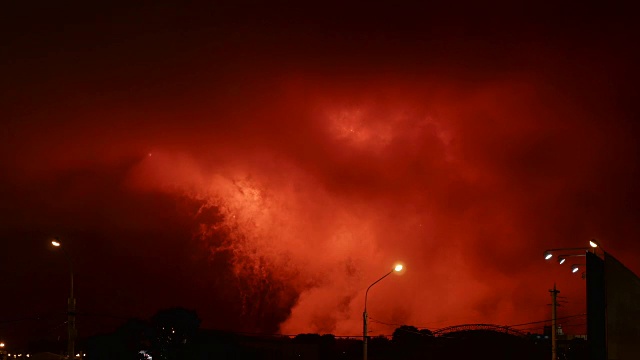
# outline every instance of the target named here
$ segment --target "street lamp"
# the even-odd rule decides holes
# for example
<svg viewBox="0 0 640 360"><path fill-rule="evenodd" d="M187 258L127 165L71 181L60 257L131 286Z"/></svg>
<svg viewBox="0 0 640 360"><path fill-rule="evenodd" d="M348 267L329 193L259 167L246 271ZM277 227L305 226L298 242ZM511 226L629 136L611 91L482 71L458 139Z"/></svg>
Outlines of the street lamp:
<svg viewBox="0 0 640 360"><path fill-rule="evenodd" d="M68 261L70 274L70 291L68 301L68 311L67 309L68 319L67 323L68 325L68 358L71 359L75 353L75 340L76 336L75 319L75 311L76 301L74 297L74 281L73 264L71 258L65 249L57 238L51 241L51 245L57 248L60 248Z"/></svg>
<svg viewBox="0 0 640 360"><path fill-rule="evenodd" d="M558 263L561 265L566 262L567 258L570 257L583 257L587 255L585 254L566 254L564 255L559 255L558 258Z"/></svg>
<svg viewBox="0 0 640 360"><path fill-rule="evenodd" d="M557 333L556 326L556 297L559 292L556 288L554 283L554 289L549 291L552 293L552 336L551 342L552 342L551 354L553 360L557 360L557 342L556 337ZM577 248L561 248L549 249L545 250L544 255L544 260L550 260L555 252L562 251L587 251L590 249L587 247L581 247ZM559 255L558 260L559 264L563 264L566 260L567 257L576 256L587 256L583 254L581 255L575 254L570 254L566 255Z"/></svg>
<svg viewBox="0 0 640 360"><path fill-rule="evenodd" d="M603 255L603 257L606 252L601 245L598 240L594 239L593 239L589 241L589 246L590 246L593 253L596 254L596 249L600 249Z"/></svg>
<svg viewBox="0 0 640 360"><path fill-rule="evenodd" d="M367 355L368 333L368 321L367 306L367 302L368 292L372 286L379 282L391 274L395 272L400 273L404 268L402 264L396 264L393 269L377 280L370 285L367 289L365 295L365 299L363 317L363 360L367 360Z"/></svg>
<svg viewBox="0 0 640 360"><path fill-rule="evenodd" d="M572 273L575 273L579 271L580 266L584 266L581 264L573 264L572 267Z"/></svg>

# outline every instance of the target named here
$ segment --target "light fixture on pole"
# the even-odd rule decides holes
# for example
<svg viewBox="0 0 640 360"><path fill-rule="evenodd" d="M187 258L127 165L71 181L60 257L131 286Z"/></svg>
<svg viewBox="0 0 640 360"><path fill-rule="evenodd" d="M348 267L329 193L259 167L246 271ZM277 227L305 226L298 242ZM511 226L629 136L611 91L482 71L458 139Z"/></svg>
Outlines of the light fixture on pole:
<svg viewBox="0 0 640 360"><path fill-rule="evenodd" d="M564 254L558 256L558 263L561 265L565 263L568 257L584 257L587 255L585 254Z"/></svg>
<svg viewBox="0 0 640 360"><path fill-rule="evenodd" d="M589 241L589 245L591 250L594 254L598 254L596 253L596 249L599 249L601 252L603 257L606 252L598 240L594 239L593 239Z"/></svg>
<svg viewBox="0 0 640 360"><path fill-rule="evenodd" d="M69 359L73 358L75 351L75 341L76 337L75 318L75 313L76 301L74 297L74 279L73 264L71 258L65 249L62 245L58 238L51 241L51 245L57 248L61 249L68 262L69 266L70 276L70 291L68 301L68 307L67 311L68 319L67 323L68 325L68 346L67 350Z"/></svg>
<svg viewBox="0 0 640 360"><path fill-rule="evenodd" d="M368 323L367 302L368 292L372 286L379 282L394 272L399 273L405 268L402 264L396 264L393 269L377 280L370 285L367 289L365 295L365 300L363 316L363 360L367 360L368 330Z"/></svg>
<svg viewBox="0 0 640 360"><path fill-rule="evenodd" d="M558 256L558 263L561 264L565 263L567 257L580 256L586 256L586 252L591 249L587 247L579 247L577 248L561 248L549 249L545 250L544 255L544 260L550 260L555 252L563 251L563 252L567 251L572 252L582 251L585 253L579 254L564 254ZM554 283L554 289L549 291L552 293L553 306L552 309L552 341L551 352L552 360L557 360L557 355L556 322L556 296L559 292ZM578 271L575 263L572 268L572 272L574 273Z"/></svg>
<svg viewBox="0 0 640 360"><path fill-rule="evenodd" d="M582 251L582 250L586 251L590 249L591 248L585 247L580 247L578 248L563 248L549 249L545 250L544 255L544 259L546 260L550 260L553 256L554 253L560 251ZM571 255L561 255L562 258L562 256L566 257Z"/></svg>
<svg viewBox="0 0 640 360"><path fill-rule="evenodd" d="M576 273L586 266L586 264L573 264L571 269L572 273ZM581 274L581 276L583 280L586 279L587 273L586 275L586 271L582 271Z"/></svg>

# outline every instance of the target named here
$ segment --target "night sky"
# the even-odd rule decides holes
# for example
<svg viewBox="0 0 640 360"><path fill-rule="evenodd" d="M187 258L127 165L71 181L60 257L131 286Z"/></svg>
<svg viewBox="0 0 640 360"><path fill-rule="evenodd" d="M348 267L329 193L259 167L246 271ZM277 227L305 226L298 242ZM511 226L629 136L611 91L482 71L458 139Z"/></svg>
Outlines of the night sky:
<svg viewBox="0 0 640 360"><path fill-rule="evenodd" d="M550 318L550 290L555 281L564 299L558 317L585 313L585 282L566 265L543 261L544 249L586 246L593 237L635 273L640 273L640 161L638 93L639 29L631 10L617 5L542 5L413 6L374 4L260 4L239 2L177 5L153 1L124 5L42 1L3 6L0 28L0 270L0 339L9 344L34 339L64 339L68 270L63 254L48 245L52 237L59 237L75 263L79 337L110 331L130 317L148 318L158 310L176 305L197 310L205 328L264 333L361 335L364 289L402 260L407 272L387 278L369 291L370 335L390 334L399 323L434 329L462 323L518 324ZM565 333L584 333L584 317L566 323Z"/></svg>

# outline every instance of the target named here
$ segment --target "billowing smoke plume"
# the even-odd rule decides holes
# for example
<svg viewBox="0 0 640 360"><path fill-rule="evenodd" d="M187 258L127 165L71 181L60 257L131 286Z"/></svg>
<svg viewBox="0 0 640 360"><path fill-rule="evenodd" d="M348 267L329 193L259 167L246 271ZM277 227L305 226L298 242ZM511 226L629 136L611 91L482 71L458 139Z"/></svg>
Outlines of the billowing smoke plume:
<svg viewBox="0 0 640 360"><path fill-rule="evenodd" d="M34 24L12 24L6 46L14 56L1 67L5 84L0 101L5 129L0 147L3 238L16 239L0 256L33 290L65 299L65 276L47 276L58 260L42 250L42 240L55 234L65 239L77 260L78 309L124 317L148 317L157 309L180 305L197 310L206 328L292 333L315 332L354 335L360 334L365 290L399 260L407 267L404 274L387 278L371 289L368 300L372 335L391 333L399 323L435 328L462 323L512 324L548 319L549 290L555 282L568 302L559 315L584 313L584 282L557 265L541 261L543 249L580 246L596 236L631 269L638 270L637 213L638 152L634 79L629 73L638 63L619 19L597 25L597 34L579 18L562 16L546 32L517 18L487 20L484 16L442 17L431 11L405 11L392 23L386 8L358 20L363 8L323 10L308 24L284 10L247 13L245 7L228 17L217 4L206 12L165 7L115 9L82 16L62 10L59 14L26 12ZM6 308L22 314L51 311L51 303L15 299ZM30 254L32 265L7 254Z"/></svg>
<svg viewBox="0 0 640 360"><path fill-rule="evenodd" d="M289 88L251 116L227 130L237 142L217 146L218 136L212 129L211 141L199 155L186 145L181 152L159 149L139 164L132 176L134 187L189 199L199 205L191 213L197 225L192 234L211 262L225 261L233 275L226 285L238 289L237 307L246 319L265 319L261 329L277 327L286 334L307 331L357 335L360 327L365 288L400 260L408 269L404 275L387 280L372 290L371 317L393 324L406 323L436 327L461 321L512 323L546 315L546 290L527 286L526 281L534 281L543 264L536 266L541 250L538 233L521 229L555 227L555 220L539 216L552 210L538 195L544 190L544 199L569 197L564 178L583 166L566 142L583 141L572 136L573 120L566 120L567 128L554 128L555 116L544 118L546 112L540 108L545 98L537 84L522 85L505 82L469 90L445 92L395 85L396 91L355 91L353 97L332 88L303 97L305 104L286 111L287 105L303 101ZM559 239L559 235L545 231L547 237ZM374 331L389 332L382 324ZM579 300L579 282L573 291ZM308 85L297 83L288 87L304 87ZM580 302L572 310L580 312Z"/></svg>

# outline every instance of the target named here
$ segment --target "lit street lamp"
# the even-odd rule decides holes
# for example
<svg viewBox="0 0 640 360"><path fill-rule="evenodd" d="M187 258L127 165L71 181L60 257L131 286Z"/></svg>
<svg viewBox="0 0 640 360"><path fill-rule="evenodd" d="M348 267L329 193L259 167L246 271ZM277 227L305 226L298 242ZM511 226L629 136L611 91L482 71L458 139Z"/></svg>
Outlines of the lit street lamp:
<svg viewBox="0 0 640 360"><path fill-rule="evenodd" d="M558 256L558 263L561 265L565 263L568 257L584 257L587 255L585 254L564 254L566 255L562 255Z"/></svg>
<svg viewBox="0 0 640 360"><path fill-rule="evenodd" d="M70 291L68 301L68 311L67 309L68 319L67 323L68 325L68 358L71 359L75 353L75 340L76 336L75 319L75 311L76 301L74 297L74 279L73 266L71 258L59 240L57 238L51 241L51 245L57 248L60 248L68 261L70 274Z"/></svg>
<svg viewBox="0 0 640 360"><path fill-rule="evenodd" d="M606 252L598 240L594 239L593 239L589 241L589 246L591 247L591 251L595 254L596 254L596 249L600 249L601 253L602 251L603 257Z"/></svg>
<svg viewBox="0 0 640 360"><path fill-rule="evenodd" d="M403 265L397 264L393 269L377 280L370 285L367 289L365 295L365 300L363 316L363 360L367 360L368 331L368 321L367 306L367 302L368 292L372 286L379 282L394 272L399 272L403 270Z"/></svg>
<svg viewBox="0 0 640 360"><path fill-rule="evenodd" d="M558 256L558 263L561 265L566 262L567 257L571 257L586 256L586 252L593 251L595 254L595 248L599 247L598 242L594 239L589 242L590 247L568 248L558 248L545 250L544 255L544 260L550 260L555 252L562 251L571 251L575 252L582 251L585 253L577 254L567 254ZM552 360L557 360L557 341L556 337L557 333L556 324L556 296L559 292L556 288L554 283L554 289L549 291L552 293L552 327L551 331L552 339L551 338L552 345L551 349ZM584 266L584 264L572 264L572 273L578 272L580 267ZM585 278L584 271L581 277Z"/></svg>
<svg viewBox="0 0 640 360"><path fill-rule="evenodd" d="M572 267L572 273L574 273L578 272L581 266L584 266L584 264L573 264Z"/></svg>

